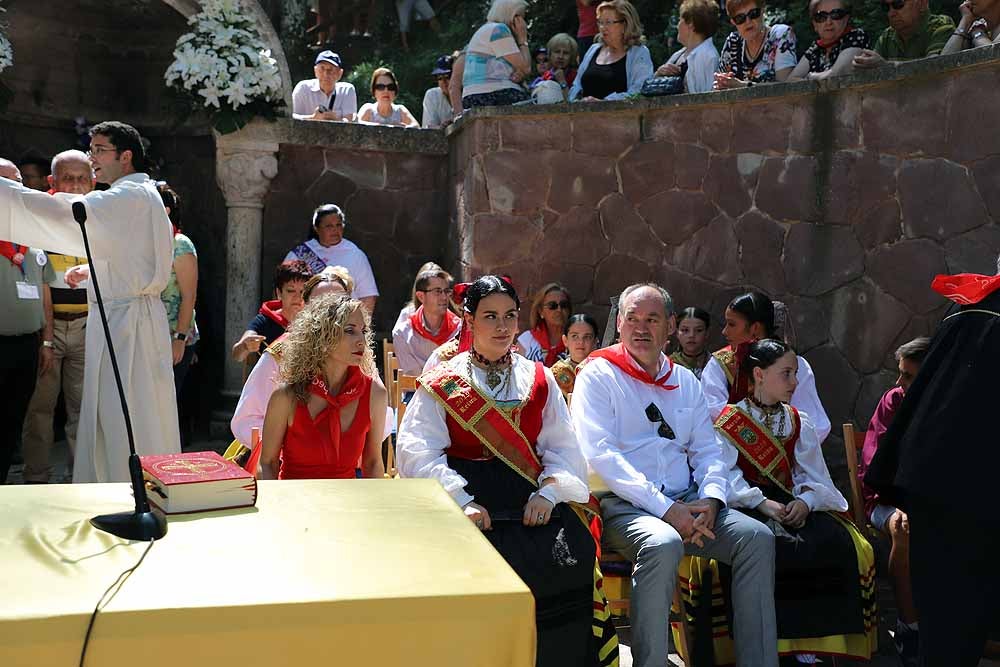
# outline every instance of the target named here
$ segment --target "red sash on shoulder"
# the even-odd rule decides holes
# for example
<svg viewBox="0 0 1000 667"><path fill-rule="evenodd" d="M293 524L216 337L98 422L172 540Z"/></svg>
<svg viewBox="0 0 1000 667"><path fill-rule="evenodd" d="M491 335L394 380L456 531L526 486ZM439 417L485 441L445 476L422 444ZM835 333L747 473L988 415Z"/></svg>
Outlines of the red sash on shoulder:
<svg viewBox="0 0 1000 667"><path fill-rule="evenodd" d="M714 424L716 428L739 452L738 464L746 480L753 485L774 485L791 495L794 484L792 480L792 468L794 461L794 451L801 429L801 421L798 411L793 407L789 406L792 417L793 431L788 440L783 441L776 438L738 406L730 404L725 407Z"/></svg>
<svg viewBox="0 0 1000 667"><path fill-rule="evenodd" d="M445 316L438 334L432 334L426 327L424 323L423 312L423 304L409 318L411 326L417 334L439 346L450 340L458 328L461 321L460 318L449 310L445 311Z"/></svg>
<svg viewBox="0 0 1000 667"><path fill-rule="evenodd" d="M749 349L750 342L739 344L735 349L730 345L725 347L711 354L721 366L725 374L729 388L728 404L735 404L742 400L749 394L750 374L742 372L742 366Z"/></svg>
<svg viewBox="0 0 1000 667"><path fill-rule="evenodd" d="M592 351L588 358L602 358L611 363L628 375L644 383L656 386L668 391L677 389L679 385L672 385L666 384L673 372L674 362L667 356L668 372L659 379L651 378L647 372L639 368L631 361L630 356L622 343L618 344Z"/></svg>

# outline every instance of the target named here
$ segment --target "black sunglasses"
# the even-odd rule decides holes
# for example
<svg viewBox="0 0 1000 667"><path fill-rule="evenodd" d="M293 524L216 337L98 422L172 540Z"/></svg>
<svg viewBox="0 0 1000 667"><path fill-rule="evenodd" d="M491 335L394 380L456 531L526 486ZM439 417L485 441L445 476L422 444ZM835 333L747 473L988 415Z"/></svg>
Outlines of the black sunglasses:
<svg viewBox="0 0 1000 667"><path fill-rule="evenodd" d="M906 0L893 0L889 2L881 2L880 4L883 10L886 12L890 11L890 9L896 10L900 10L906 5Z"/></svg>
<svg viewBox="0 0 1000 667"><path fill-rule="evenodd" d="M398 86L394 83L386 84L378 83L373 86L376 91L380 91L387 90L393 92L398 92Z"/></svg>
<svg viewBox="0 0 1000 667"><path fill-rule="evenodd" d="M754 20L758 19L762 14L762 10L758 7L757 7L746 12L734 15L729 18L734 25L742 25L747 19Z"/></svg>
<svg viewBox="0 0 1000 667"><path fill-rule="evenodd" d="M550 301L545 303L544 306L546 309L554 311L560 309L569 310L571 306L570 302L566 300L561 301Z"/></svg>
<svg viewBox="0 0 1000 667"><path fill-rule="evenodd" d="M655 423L659 422L659 426L657 430L657 435L662 438L675 440L676 436L671 427L667 424L655 403L650 403L645 409L645 415L649 421Z"/></svg>
<svg viewBox="0 0 1000 667"><path fill-rule="evenodd" d="M812 19L814 23L822 24L830 20L838 21L850 16L850 10L838 8L828 12L822 11L817 12L812 15Z"/></svg>

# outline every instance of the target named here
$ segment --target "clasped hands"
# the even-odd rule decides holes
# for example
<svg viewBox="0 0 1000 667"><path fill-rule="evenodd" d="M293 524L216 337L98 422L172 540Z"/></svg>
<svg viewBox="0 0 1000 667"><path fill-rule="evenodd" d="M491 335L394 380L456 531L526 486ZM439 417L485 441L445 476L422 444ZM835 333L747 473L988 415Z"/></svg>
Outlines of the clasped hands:
<svg viewBox="0 0 1000 667"><path fill-rule="evenodd" d="M755 509L769 518L773 519L783 524L797 529L803 527L810 511L809 507L803 500L795 499L785 505L774 500L766 499L761 503Z"/></svg>
<svg viewBox="0 0 1000 667"><path fill-rule="evenodd" d="M534 493L525 505L522 521L523 525L531 527L545 525L550 521L554 506L552 502L540 495ZM486 508L474 502L470 502L463 509L465 514L480 530L485 531L493 529L490 515Z"/></svg>
<svg viewBox="0 0 1000 667"><path fill-rule="evenodd" d="M660 519L671 525L681 536L685 543L692 543L699 547L704 547L704 539L714 540L716 536L713 532L717 515L721 505L720 501L711 497L690 502L675 501Z"/></svg>

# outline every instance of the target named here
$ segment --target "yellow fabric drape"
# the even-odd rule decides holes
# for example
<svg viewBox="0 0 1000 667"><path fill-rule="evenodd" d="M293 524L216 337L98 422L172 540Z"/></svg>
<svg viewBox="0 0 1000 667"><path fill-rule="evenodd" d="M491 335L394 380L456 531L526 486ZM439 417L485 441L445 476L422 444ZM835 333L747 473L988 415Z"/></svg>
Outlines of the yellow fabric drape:
<svg viewBox="0 0 1000 667"><path fill-rule="evenodd" d="M429 480L305 480L260 482L258 507L170 518L168 531L96 619L87 657L87 665L132 664L139 655L145 667L213 665L290 665L326 662L389 665L534 665L536 643L534 605L530 591L436 482ZM3 573L4 604L0 606L0 665L76 665L90 613L103 592L122 571L134 565L147 545L127 542L91 527L91 515L130 509L131 498L128 484L0 486L0 569Z"/></svg>

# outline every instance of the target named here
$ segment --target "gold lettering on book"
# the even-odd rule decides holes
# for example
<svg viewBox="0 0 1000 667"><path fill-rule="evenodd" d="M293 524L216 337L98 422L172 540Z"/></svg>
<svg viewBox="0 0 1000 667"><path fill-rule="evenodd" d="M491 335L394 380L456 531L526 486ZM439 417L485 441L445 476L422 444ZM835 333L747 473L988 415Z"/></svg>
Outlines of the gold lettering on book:
<svg viewBox="0 0 1000 667"><path fill-rule="evenodd" d="M222 470L224 466L221 463L207 459L178 459L180 460L168 461L153 466L160 471L178 474L202 474Z"/></svg>

